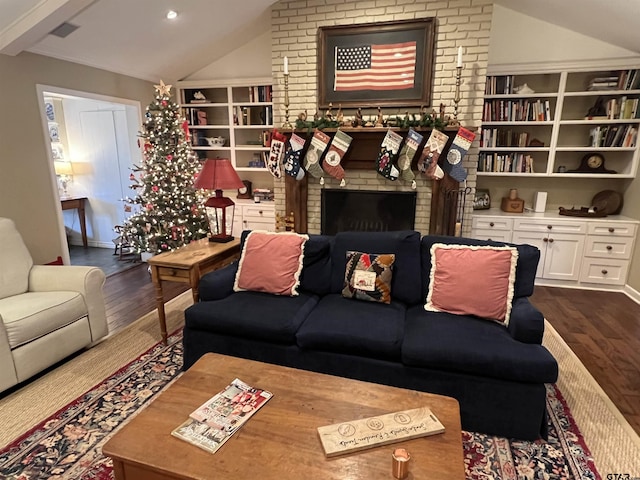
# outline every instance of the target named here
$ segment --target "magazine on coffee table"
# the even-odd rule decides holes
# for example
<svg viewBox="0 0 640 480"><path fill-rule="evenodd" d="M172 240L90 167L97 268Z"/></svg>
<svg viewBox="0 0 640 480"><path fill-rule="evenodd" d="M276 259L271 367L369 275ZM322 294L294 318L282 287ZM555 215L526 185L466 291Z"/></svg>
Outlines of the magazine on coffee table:
<svg viewBox="0 0 640 480"><path fill-rule="evenodd" d="M218 450L234 433L242 425L260 408L272 397L272 393L264 390L255 388L236 378L230 384L191 413L189 419L172 431L172 435L189 442L212 453Z"/></svg>

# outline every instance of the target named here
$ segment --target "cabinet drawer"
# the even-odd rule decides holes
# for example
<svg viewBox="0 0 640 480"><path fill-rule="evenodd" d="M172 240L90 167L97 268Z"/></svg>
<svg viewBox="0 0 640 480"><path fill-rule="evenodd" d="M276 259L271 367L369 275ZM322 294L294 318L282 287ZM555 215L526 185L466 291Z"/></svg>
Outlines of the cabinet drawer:
<svg viewBox="0 0 640 480"><path fill-rule="evenodd" d="M629 262L624 260L606 259L598 259L585 257L583 261L580 278L580 281L586 283L595 283L611 285L624 285L626 281Z"/></svg>
<svg viewBox="0 0 640 480"><path fill-rule="evenodd" d="M474 216L472 220L472 229L508 230L511 230L513 226L513 218L494 217L490 217Z"/></svg>
<svg viewBox="0 0 640 480"><path fill-rule="evenodd" d="M618 236L629 237L635 237L636 225L632 223L604 222L589 222L588 227L588 233L594 235Z"/></svg>
<svg viewBox="0 0 640 480"><path fill-rule="evenodd" d="M274 207L270 205L271 206L262 206L259 204L256 205L246 206L243 207L243 219L251 218L258 219L262 218L270 220L274 218Z"/></svg>
<svg viewBox="0 0 640 480"><path fill-rule="evenodd" d="M275 231L275 221L264 221L249 219L245 219L243 222L243 230L256 230Z"/></svg>
<svg viewBox="0 0 640 480"><path fill-rule="evenodd" d="M511 242L512 232L509 230L497 230L485 229L479 228L481 229L472 229L472 237L476 239L483 240L489 240L503 242Z"/></svg>
<svg viewBox="0 0 640 480"><path fill-rule="evenodd" d="M583 234L586 233L586 224L582 221L563 221L539 219L530 219L518 218L514 220L514 230L519 231L541 232L556 233L579 233Z"/></svg>
<svg viewBox="0 0 640 480"><path fill-rule="evenodd" d="M630 259L633 243L633 237L613 237L588 235L585 250L585 256L594 257L624 259Z"/></svg>

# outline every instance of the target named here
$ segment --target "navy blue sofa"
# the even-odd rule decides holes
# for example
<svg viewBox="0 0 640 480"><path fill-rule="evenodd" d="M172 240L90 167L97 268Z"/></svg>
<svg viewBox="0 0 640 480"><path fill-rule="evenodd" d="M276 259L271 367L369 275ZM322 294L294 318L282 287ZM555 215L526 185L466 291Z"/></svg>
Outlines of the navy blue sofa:
<svg viewBox="0 0 640 480"><path fill-rule="evenodd" d="M414 231L391 232L345 232L330 236L312 235L306 244L299 296L290 297L250 291L234 292L233 287L238 262L203 276L199 286L200 301L185 311L184 344L184 369L188 369L205 353L214 352L297 368L454 397L460 402L462 426L465 430L521 439L546 438L547 428L545 383L556 382L558 371L556 361L541 343L544 327L543 315L529 302L540 254L537 248L529 245L516 245L519 253L509 327L470 316L424 311L431 266L430 247L435 242L474 245L506 245L502 243L455 237L423 236ZM342 294L347 250L395 254L390 305L343 298Z"/></svg>

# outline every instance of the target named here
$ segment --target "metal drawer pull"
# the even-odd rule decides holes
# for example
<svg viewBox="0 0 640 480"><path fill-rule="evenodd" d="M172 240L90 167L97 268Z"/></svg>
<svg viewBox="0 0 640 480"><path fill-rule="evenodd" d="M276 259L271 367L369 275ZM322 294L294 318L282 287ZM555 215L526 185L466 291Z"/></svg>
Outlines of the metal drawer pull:
<svg viewBox="0 0 640 480"><path fill-rule="evenodd" d="M549 240L550 243L553 243L554 241L553 237L552 239L551 237Z"/></svg>
<svg viewBox="0 0 640 480"><path fill-rule="evenodd" d="M489 226L492 227L494 227L495 223L494 225L494 222L490 222Z"/></svg>
<svg viewBox="0 0 640 480"><path fill-rule="evenodd" d="M543 242L549 242L549 239L547 238L543 238Z"/></svg>
<svg viewBox="0 0 640 480"><path fill-rule="evenodd" d="M607 275L608 271L605 269L604 269L600 272L604 275Z"/></svg>
<svg viewBox="0 0 640 480"><path fill-rule="evenodd" d="M547 229L551 230L552 229L552 225L547 225Z"/></svg>
<svg viewBox="0 0 640 480"><path fill-rule="evenodd" d="M608 231L611 233L615 232L615 228L611 227L610 228L609 226Z"/></svg>
<svg viewBox="0 0 640 480"><path fill-rule="evenodd" d="M606 248L606 249L610 251L611 249L612 251L612 247L611 245L607 245Z"/></svg>
<svg viewBox="0 0 640 480"><path fill-rule="evenodd" d="M258 212L261 216L263 213L263 211L261 210Z"/></svg>

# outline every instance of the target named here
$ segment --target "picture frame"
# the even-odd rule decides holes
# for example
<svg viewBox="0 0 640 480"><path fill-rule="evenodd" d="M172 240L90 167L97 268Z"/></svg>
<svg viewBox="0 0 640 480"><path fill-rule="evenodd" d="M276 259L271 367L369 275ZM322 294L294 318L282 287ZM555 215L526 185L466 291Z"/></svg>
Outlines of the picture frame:
<svg viewBox="0 0 640 480"><path fill-rule="evenodd" d="M366 24L318 27L318 107L323 108L331 105L346 107L402 107L430 105L432 99L435 41L435 18L370 23ZM393 68L388 68L391 61Z"/></svg>

